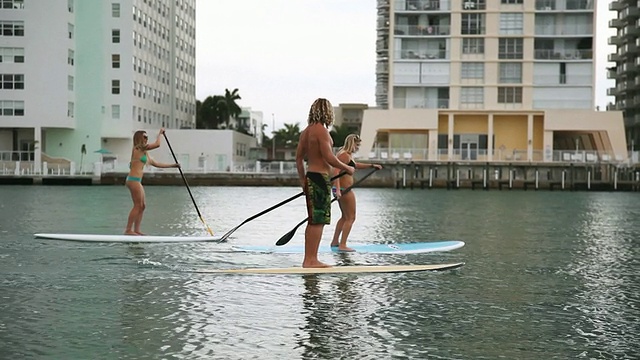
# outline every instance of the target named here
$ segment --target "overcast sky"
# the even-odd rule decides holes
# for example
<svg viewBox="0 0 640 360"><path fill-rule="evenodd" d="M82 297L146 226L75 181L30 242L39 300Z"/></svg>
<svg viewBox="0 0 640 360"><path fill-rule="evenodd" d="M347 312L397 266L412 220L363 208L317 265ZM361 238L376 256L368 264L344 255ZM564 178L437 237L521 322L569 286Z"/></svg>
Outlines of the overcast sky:
<svg viewBox="0 0 640 360"><path fill-rule="evenodd" d="M285 123L300 123L301 129L305 127L309 106L317 97L325 97L336 106L341 103L365 103L375 107L375 76L376 0L196 0L197 53L196 58L196 96L199 101L210 95L223 94L225 89L238 88L242 99L239 104L262 112L270 132L273 118L278 129ZM616 14L608 11L608 0L598 0L597 48L605 51L597 50L596 103L602 107L607 104L606 89L613 84L606 78L607 56L616 49L607 45L607 38L612 32L607 28L608 20Z"/></svg>

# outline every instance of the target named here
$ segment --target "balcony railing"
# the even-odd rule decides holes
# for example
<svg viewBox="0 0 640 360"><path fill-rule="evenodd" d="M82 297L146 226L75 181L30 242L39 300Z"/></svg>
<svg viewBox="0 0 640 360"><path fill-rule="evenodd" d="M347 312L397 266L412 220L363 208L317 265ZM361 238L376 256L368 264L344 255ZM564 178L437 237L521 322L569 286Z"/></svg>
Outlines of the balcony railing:
<svg viewBox="0 0 640 360"><path fill-rule="evenodd" d="M429 98L421 99L413 99L411 106L406 106L407 98L403 99L394 99L394 108L403 108L426 109L445 109L449 108L449 99L440 98L438 99Z"/></svg>
<svg viewBox="0 0 640 360"><path fill-rule="evenodd" d="M453 148L450 154L448 148L435 149L431 148L397 148L379 147L368 153L360 152L353 155L357 159L395 162L426 161L446 161L485 162L489 161L522 162L538 161L552 163L618 163L622 162L635 163L638 156L632 156L630 152L626 161L623 156L617 156L612 152L589 150L554 150L547 155L541 150L532 150L529 158L529 149L494 149L490 151L486 149L467 149Z"/></svg>
<svg viewBox="0 0 640 360"><path fill-rule="evenodd" d="M424 36L439 36L450 35L450 25L396 25L394 31L394 35Z"/></svg>
<svg viewBox="0 0 640 360"><path fill-rule="evenodd" d="M534 58L540 60L570 60L593 59L593 50L566 49L562 50L534 49Z"/></svg>
<svg viewBox="0 0 640 360"><path fill-rule="evenodd" d="M401 59L424 60L434 60L449 59L449 51L445 50L401 50L395 52L395 59Z"/></svg>
<svg viewBox="0 0 640 360"><path fill-rule="evenodd" d="M565 24L557 26L535 25L535 35L560 36L591 36L593 33L593 25L573 24Z"/></svg>
<svg viewBox="0 0 640 360"><path fill-rule="evenodd" d="M450 0L396 0L395 7L396 11L418 11L422 12L427 11L448 11L451 7Z"/></svg>
<svg viewBox="0 0 640 360"><path fill-rule="evenodd" d="M566 0L564 8L560 8L558 0L536 0L535 9L539 11L549 11L572 10L576 11L585 10L594 10L593 5L594 1L584 0Z"/></svg>

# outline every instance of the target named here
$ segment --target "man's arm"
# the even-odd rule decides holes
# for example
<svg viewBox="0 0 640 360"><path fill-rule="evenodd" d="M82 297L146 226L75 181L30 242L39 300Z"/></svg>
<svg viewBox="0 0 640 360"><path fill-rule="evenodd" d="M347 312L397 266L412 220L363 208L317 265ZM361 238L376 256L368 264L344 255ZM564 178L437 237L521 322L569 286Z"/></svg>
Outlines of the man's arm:
<svg viewBox="0 0 640 360"><path fill-rule="evenodd" d="M297 171L299 178L300 184L304 191L305 169L304 162L304 158L307 152L307 133L306 129L302 131L300 136L296 152L296 165Z"/></svg>
<svg viewBox="0 0 640 360"><path fill-rule="evenodd" d="M338 168L347 172L349 175L353 175L355 169L339 160L333 153L331 145L331 138L328 132L321 132L318 139L319 147L322 157L327 163L335 168Z"/></svg>

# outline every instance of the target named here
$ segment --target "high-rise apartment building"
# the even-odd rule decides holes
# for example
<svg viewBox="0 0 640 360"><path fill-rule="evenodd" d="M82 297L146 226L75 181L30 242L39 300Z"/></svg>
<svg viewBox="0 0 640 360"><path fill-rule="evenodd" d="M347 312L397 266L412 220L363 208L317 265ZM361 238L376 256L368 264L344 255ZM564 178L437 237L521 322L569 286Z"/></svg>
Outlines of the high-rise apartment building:
<svg viewBox="0 0 640 360"><path fill-rule="evenodd" d="M501 110L506 109L593 109L595 85L593 49L595 14L593 0L378 0L377 77L376 100L379 107L393 109L410 108L467 109Z"/></svg>
<svg viewBox="0 0 640 360"><path fill-rule="evenodd" d="M609 21L609 27L617 29L617 34L610 37L608 41L610 45L616 45L616 52L609 55L608 60L616 64L608 70L608 78L615 79L615 87L608 89L608 95L615 96L615 102L609 106L609 110L623 110L627 142L634 151L640 144L640 85L640 79L636 76L640 68L640 29L639 25L640 19L640 1L634 0L614 0L609 3L609 10L617 12L617 17Z"/></svg>
<svg viewBox="0 0 640 360"><path fill-rule="evenodd" d="M0 89L0 154L13 160L32 160L38 167L42 157L67 159L79 163L85 155L100 151L106 144L130 146L132 133L137 129L148 129L153 137L156 128L195 128L195 0L2 0L0 11L0 49L2 85Z"/></svg>
<svg viewBox="0 0 640 360"><path fill-rule="evenodd" d="M540 162L567 161L621 161L627 157L621 112L595 111L595 0L378 0L376 87L377 109L364 110L362 130L362 150L370 152L369 156L394 159L465 161L513 161Z"/></svg>

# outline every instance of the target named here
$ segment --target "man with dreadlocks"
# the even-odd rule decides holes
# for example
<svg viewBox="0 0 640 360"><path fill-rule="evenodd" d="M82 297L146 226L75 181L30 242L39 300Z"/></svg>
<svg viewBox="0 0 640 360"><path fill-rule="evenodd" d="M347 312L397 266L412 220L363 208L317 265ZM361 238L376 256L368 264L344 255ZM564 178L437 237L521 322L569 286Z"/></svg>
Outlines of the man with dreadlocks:
<svg viewBox="0 0 640 360"><path fill-rule="evenodd" d="M325 224L330 224L331 216L331 184L329 176L332 167L345 171L348 175L353 175L355 169L339 160L332 151L332 141L328 129L334 121L333 107L329 101L318 97L311 106L308 118L308 126L301 133L296 153L296 163L300 182L306 197L308 216L308 222L305 232L305 253L302 267L330 267L318 260L318 250ZM307 171L305 172L304 160L307 157Z"/></svg>

